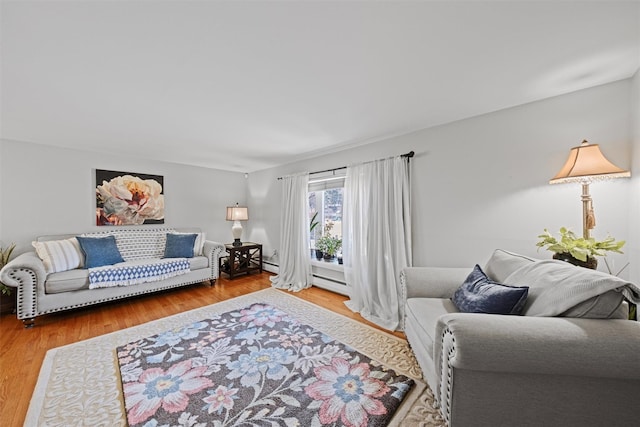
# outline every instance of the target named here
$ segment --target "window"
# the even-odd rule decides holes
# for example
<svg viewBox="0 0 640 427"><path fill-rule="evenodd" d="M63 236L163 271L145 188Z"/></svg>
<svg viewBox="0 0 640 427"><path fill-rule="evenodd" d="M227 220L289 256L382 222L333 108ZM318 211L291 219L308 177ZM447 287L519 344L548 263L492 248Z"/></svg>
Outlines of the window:
<svg viewBox="0 0 640 427"><path fill-rule="evenodd" d="M316 243L323 235L327 235L342 240L343 186L344 188L344 176L337 176L333 175L329 177L313 179L309 183L309 223L311 229L309 246L312 250L316 248ZM341 254L341 246L337 252Z"/></svg>
<svg viewBox="0 0 640 427"><path fill-rule="evenodd" d="M318 224L311 233L311 239L316 240L321 236L329 224L329 234L333 236L341 238L342 234L342 215L343 193L343 188L336 188L334 189L309 192L310 226L312 220L316 221Z"/></svg>

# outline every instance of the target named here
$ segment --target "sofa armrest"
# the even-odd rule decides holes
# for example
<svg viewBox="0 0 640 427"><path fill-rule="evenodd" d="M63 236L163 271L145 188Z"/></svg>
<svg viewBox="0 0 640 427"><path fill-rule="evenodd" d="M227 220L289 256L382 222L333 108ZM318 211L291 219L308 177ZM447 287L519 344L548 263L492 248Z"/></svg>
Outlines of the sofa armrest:
<svg viewBox="0 0 640 427"><path fill-rule="evenodd" d="M219 259L221 255L225 252L225 246L221 243L208 240L205 240L203 248L203 255L209 259L209 264L212 271L212 275L214 282L219 276Z"/></svg>
<svg viewBox="0 0 640 427"><path fill-rule="evenodd" d="M26 270L32 273L29 277L43 284L47 274L42 260L37 256L35 252L28 252L20 255L8 262L0 272L0 281L6 285L12 287L18 287L24 283L21 272Z"/></svg>
<svg viewBox="0 0 640 427"><path fill-rule="evenodd" d="M547 317L528 317L481 314L456 313L442 316L436 326L436 334L439 338L434 345L435 366L443 372L449 368L467 370L613 378L640 379L640 372L637 368L640 358L640 323L626 320Z"/></svg>
<svg viewBox="0 0 640 427"><path fill-rule="evenodd" d="M403 305L408 298L418 297L433 298L451 298L472 270L472 268L436 267L409 267L402 270L400 279L402 291Z"/></svg>
<svg viewBox="0 0 640 427"><path fill-rule="evenodd" d="M0 272L0 281L6 285L18 288L17 301L17 317L20 319L30 319L35 317L37 312L37 306L38 288L44 293L44 285L47 275L44 265L35 252L27 252L18 256L6 264Z"/></svg>

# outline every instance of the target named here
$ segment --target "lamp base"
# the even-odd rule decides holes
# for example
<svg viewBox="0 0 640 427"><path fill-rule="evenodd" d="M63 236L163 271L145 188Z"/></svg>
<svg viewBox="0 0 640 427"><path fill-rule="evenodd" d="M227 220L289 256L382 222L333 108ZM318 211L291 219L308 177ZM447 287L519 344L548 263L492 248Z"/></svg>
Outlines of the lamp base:
<svg viewBox="0 0 640 427"><path fill-rule="evenodd" d="M232 235L234 239L233 246L242 246L242 242L240 240L243 230L242 226L240 222L240 221L235 220L233 224L232 229Z"/></svg>

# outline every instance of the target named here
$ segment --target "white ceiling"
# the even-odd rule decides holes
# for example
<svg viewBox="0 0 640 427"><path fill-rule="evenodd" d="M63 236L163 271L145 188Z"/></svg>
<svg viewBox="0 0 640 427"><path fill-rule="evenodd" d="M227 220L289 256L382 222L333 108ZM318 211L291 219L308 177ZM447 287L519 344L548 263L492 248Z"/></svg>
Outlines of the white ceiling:
<svg viewBox="0 0 640 427"><path fill-rule="evenodd" d="M250 172L480 114L631 77L640 68L640 2L542 2L416 2L343 2L97 1L1 1L1 137L6 139L93 150L242 172Z"/></svg>

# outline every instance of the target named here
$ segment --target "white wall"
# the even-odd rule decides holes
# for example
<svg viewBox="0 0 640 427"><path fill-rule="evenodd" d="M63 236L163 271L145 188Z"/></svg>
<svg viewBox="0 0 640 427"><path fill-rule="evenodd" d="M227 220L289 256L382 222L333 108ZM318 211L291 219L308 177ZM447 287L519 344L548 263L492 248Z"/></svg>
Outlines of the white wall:
<svg viewBox="0 0 640 427"><path fill-rule="evenodd" d="M537 235L546 227L556 232L563 225L581 233L580 185L549 185L548 181L563 165L571 148L585 139L599 144L608 158L622 168L629 168L631 146L630 79L618 82L500 111L326 155L300 162L251 174L248 183L248 198L251 210L260 214L252 217L251 239L265 243L265 254L270 255L279 245L280 187L276 178L293 172L314 171L415 151L416 155L411 162L414 266L468 266L485 262L494 248L503 248L541 258L551 257L550 252L536 252ZM592 184L591 188L598 225L592 234L601 239L609 232L618 239L630 240L627 198L630 180L620 180ZM609 256L615 267L624 265L629 257L625 254Z"/></svg>
<svg viewBox="0 0 640 427"><path fill-rule="evenodd" d="M631 95L632 99L631 106L631 114L632 152L632 174L629 198L630 200L630 211L629 226L630 230L629 245L628 251L631 262L630 267L630 279L635 283L640 283L640 70L633 76Z"/></svg>
<svg viewBox="0 0 640 427"><path fill-rule="evenodd" d="M320 170L415 151L417 156L412 159L414 265L466 266L485 262L492 250L499 247L542 258L551 254L535 250L536 236L546 227L554 231L565 224L580 233L581 225L580 185L547 185L548 181L564 163L570 148L585 138L599 144L609 159L622 168L630 168L632 140L639 146L639 76L635 78L481 116L250 174L247 181L242 174L168 163L135 159L116 154L108 155L5 140L0 141L0 242L17 242L19 252L29 249L30 241L37 235L94 231L94 172L96 168L157 174L165 176L166 226L195 226L204 229L212 240L230 241L230 224L224 220L224 207L236 202L248 204L251 214L242 239L263 242L266 256L279 248L280 206L281 197L278 176L296 172ZM609 232L617 238L630 241L624 255L609 256L617 269L630 259L638 259L640 232L636 219L640 213L639 176L591 185L598 225L592 234L602 238ZM633 155L633 171L640 170L640 148ZM640 266L627 269L640 282Z"/></svg>
<svg viewBox="0 0 640 427"><path fill-rule="evenodd" d="M2 241L2 236L4 235L3 230L3 216L4 208L3 210L4 202L2 195L6 193L5 192L3 175L2 171L6 169L7 165L6 167L4 160L4 146L5 146L4 142L0 138L0 248L10 243Z"/></svg>
<svg viewBox="0 0 640 427"><path fill-rule="evenodd" d="M137 159L117 154L109 155L21 142L1 140L0 199L0 240L5 243L14 242L18 244L17 253L30 249L30 243L37 235L76 233L105 229L95 225L95 169L102 169L164 175L165 215L165 227L198 227L207 232L207 239L223 242L231 241L230 223L225 220L225 207L236 202L246 204L246 181L243 174L163 162Z"/></svg>

